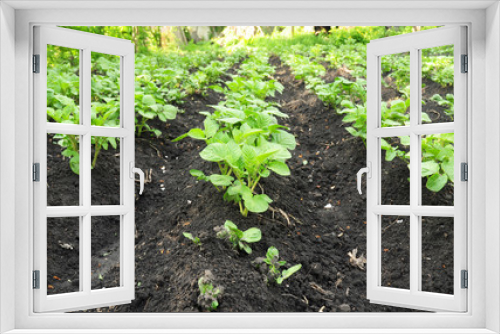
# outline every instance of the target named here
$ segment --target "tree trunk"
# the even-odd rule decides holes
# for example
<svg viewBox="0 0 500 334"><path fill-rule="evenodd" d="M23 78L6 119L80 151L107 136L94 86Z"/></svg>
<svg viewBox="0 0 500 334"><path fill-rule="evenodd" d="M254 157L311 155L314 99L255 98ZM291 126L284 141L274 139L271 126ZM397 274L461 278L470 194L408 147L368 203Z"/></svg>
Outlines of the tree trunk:
<svg viewBox="0 0 500 334"><path fill-rule="evenodd" d="M174 27L174 33L177 39L181 45L187 45L188 43L188 42L182 27L181 26L178 26Z"/></svg>
<svg viewBox="0 0 500 334"><path fill-rule="evenodd" d="M170 27L166 26L162 26L161 28L160 26L160 45L161 49L165 49L167 47L168 43L168 36L170 33Z"/></svg>

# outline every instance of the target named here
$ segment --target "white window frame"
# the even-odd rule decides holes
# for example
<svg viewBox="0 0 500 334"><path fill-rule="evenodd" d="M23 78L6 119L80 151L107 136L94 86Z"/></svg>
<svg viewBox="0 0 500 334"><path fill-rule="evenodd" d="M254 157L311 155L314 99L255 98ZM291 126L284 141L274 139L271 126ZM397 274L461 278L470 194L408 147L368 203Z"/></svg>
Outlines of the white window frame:
<svg viewBox="0 0 500 334"><path fill-rule="evenodd" d="M466 192L468 183L459 179L461 163L467 163L467 140L466 136L467 94L466 84L468 73L461 73L461 55L467 54L466 26L452 26L375 40L367 45L367 163L370 169L367 184L367 259L368 263L367 276L367 298L372 302L387 305L409 307L425 310L442 310L462 312L467 309L466 301L467 291L461 287L461 270L467 270L467 236L467 201ZM444 123L422 124L422 93L421 50L444 45L454 45L454 78L455 114L453 122ZM422 204L421 173L421 135L454 133L454 169L458 178L454 184L454 206L426 206ZM422 291L422 217L453 217L453 249L454 277L452 294L445 294ZM409 51L410 61L410 124L406 126L381 127L381 56L397 54ZM409 289L392 288L382 285L382 219L384 215L409 217ZM381 139L387 137L409 136L410 140L410 205L383 205L381 176L382 168Z"/></svg>
<svg viewBox="0 0 500 334"><path fill-rule="evenodd" d="M127 40L81 32L58 27L36 26L34 30L34 53L39 55L39 73L33 74L34 94L34 162L39 164L39 181L33 184L34 218L33 224L34 232L34 269L39 271L39 288L34 290L34 312L71 311L103 306L130 303L135 297L135 261L134 250L135 236L134 164L135 150L134 97L135 77L134 44ZM80 110L81 124L66 124L47 122L46 114L47 106L47 45L54 45L79 50L80 82ZM79 268L79 288L77 292L47 295L47 218L72 217L79 219ZM47 134L71 134L80 136L79 206L47 206ZM120 64L120 125L117 127L91 126L91 52L118 56ZM119 237L119 253L120 273L119 286L111 288L91 290L91 221L93 216L120 216ZM120 203L116 205L91 205L91 140L92 136L99 136L119 138L120 142L120 195Z"/></svg>
<svg viewBox="0 0 500 334"><path fill-rule="evenodd" d="M363 333L500 333L500 314L499 257L500 232L498 221L500 217L500 177L499 173L500 153L494 150L487 153L486 141L495 148L500 146L499 126L500 54L500 13L497 2L422 2L400 1L396 4L382 1L360 2L324 2L257 3L240 2L232 4L188 2L184 4L163 2L124 3L83 1L75 4L43 1L31 2L4 1L0 6L0 67L2 74L0 81L0 210L0 261L1 275L0 330L19 334L48 332L77 333L73 328L88 329L85 333L137 332L161 332L168 333L185 332L237 332L238 328L253 328L253 332L280 332ZM32 93L30 74L32 35L32 26L38 24L81 25L294 25L327 25L331 22L340 25L400 25L466 24L469 28L470 54L469 99L468 141L470 157L469 220L468 241L470 284L468 291L469 312L461 314L449 313L421 314L199 314L33 314L31 279L32 262L25 259L30 258L32 241L32 184L30 180L32 149L29 144L32 140L32 104L28 98ZM15 110L15 128L11 129L12 110ZM142 10L122 9L126 7L150 7ZM15 187L15 198L11 200L12 192L7 186ZM15 101L5 98L9 93L15 96ZM487 253L494 257L485 265ZM9 5L26 8L14 11ZM8 159L15 159L15 164L8 163ZM15 136L14 146L9 135ZM90 9L99 6L109 9ZM449 8L455 5L463 9ZM399 9L405 6L413 10ZM179 330L188 327L191 331Z"/></svg>

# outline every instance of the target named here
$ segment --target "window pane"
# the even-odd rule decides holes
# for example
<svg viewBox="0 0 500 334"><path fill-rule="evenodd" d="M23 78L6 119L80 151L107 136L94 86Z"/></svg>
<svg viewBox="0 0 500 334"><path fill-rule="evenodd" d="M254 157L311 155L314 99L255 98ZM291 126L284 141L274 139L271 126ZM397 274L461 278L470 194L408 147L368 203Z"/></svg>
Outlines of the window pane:
<svg viewBox="0 0 500 334"><path fill-rule="evenodd" d="M101 217L91 217L91 246L92 258L91 262L92 270L92 274L91 283L92 289L98 289L116 287L120 287L120 234L121 216L101 216Z"/></svg>
<svg viewBox="0 0 500 334"><path fill-rule="evenodd" d="M80 50L57 46L47 45L47 122L80 124L79 108L80 92L80 64L79 62Z"/></svg>
<svg viewBox="0 0 500 334"><path fill-rule="evenodd" d="M422 217L422 287L422 291L449 294L453 294L454 274L454 219L450 217Z"/></svg>
<svg viewBox="0 0 500 334"><path fill-rule="evenodd" d="M453 122L454 116L454 52L453 45L448 45L421 50L422 82L422 123L436 123Z"/></svg>
<svg viewBox="0 0 500 334"><path fill-rule="evenodd" d="M385 138L381 139L382 158L381 173L381 191L382 205L410 205L410 184L409 180L410 174L409 168L410 158L410 140L408 135L403 137Z"/></svg>
<svg viewBox="0 0 500 334"><path fill-rule="evenodd" d="M441 134L425 135L421 137L422 157L422 205L454 206L454 133Z"/></svg>
<svg viewBox="0 0 500 334"><path fill-rule="evenodd" d="M92 170L91 175L92 179L91 202L92 205L120 205L121 201L120 186L120 138L110 137L103 137L91 136L91 152Z"/></svg>
<svg viewBox="0 0 500 334"><path fill-rule="evenodd" d="M382 286L405 289L410 289L410 220L408 216L382 216L381 228L382 262Z"/></svg>
<svg viewBox="0 0 500 334"><path fill-rule="evenodd" d="M75 135L47 134L47 206L76 206L80 205L80 180L79 171L80 167L79 150L80 136Z"/></svg>
<svg viewBox="0 0 500 334"><path fill-rule="evenodd" d="M79 234L80 221L80 217L70 217L66 218L47 218L47 295L58 294L79 291L79 263L80 259L79 240L80 232Z"/></svg>
<svg viewBox="0 0 500 334"><path fill-rule="evenodd" d="M91 82L92 100L91 104L92 116L91 124L95 126L120 127L120 61L121 57L113 55L109 55L95 52L92 52L91 77Z"/></svg>
<svg viewBox="0 0 500 334"><path fill-rule="evenodd" d="M385 127L402 126L409 125L410 121L410 52L404 52L398 54L386 55L381 57L381 126Z"/></svg>

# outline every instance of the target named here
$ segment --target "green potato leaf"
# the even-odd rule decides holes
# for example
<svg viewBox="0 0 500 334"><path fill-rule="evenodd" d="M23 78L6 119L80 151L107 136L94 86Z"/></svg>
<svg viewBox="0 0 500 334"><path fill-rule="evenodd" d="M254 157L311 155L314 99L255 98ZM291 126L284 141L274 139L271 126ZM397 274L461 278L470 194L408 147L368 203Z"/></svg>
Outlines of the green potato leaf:
<svg viewBox="0 0 500 334"><path fill-rule="evenodd" d="M224 160L227 155L227 149L226 144L220 143L212 143L214 144L209 144L205 149L200 152L200 156L205 160L215 162L219 162Z"/></svg>
<svg viewBox="0 0 500 334"><path fill-rule="evenodd" d="M439 192L446 184L448 180L448 176L439 174L435 174L428 178L426 185L426 187L430 190L434 192Z"/></svg>
<svg viewBox="0 0 500 334"><path fill-rule="evenodd" d="M249 228L249 229L243 232L243 238L242 236L241 240L248 243L254 243L260 241L262 236L261 231L260 229L253 227L254 228Z"/></svg>
<svg viewBox="0 0 500 334"><path fill-rule="evenodd" d="M229 186L233 183L231 182L235 179L232 176L226 175L213 174L208 177L208 178L210 182L216 186Z"/></svg>
<svg viewBox="0 0 500 334"><path fill-rule="evenodd" d="M261 213L267 211L269 205L272 201L267 195L263 194L259 195L249 196L246 197L248 198L244 198L244 203L246 208L251 212L257 213Z"/></svg>
<svg viewBox="0 0 500 334"><path fill-rule="evenodd" d="M287 176L291 174L290 171L289 167L284 163L279 161L273 161L269 163L267 167L268 168L278 174L283 176Z"/></svg>
<svg viewBox="0 0 500 334"><path fill-rule="evenodd" d="M281 276L277 278L277 283L280 284L286 279L301 269L302 265L301 264L297 264L286 270L283 270Z"/></svg>
<svg viewBox="0 0 500 334"><path fill-rule="evenodd" d="M422 177L433 175L438 173L439 171L439 164L433 161L427 161L422 163L421 165Z"/></svg>

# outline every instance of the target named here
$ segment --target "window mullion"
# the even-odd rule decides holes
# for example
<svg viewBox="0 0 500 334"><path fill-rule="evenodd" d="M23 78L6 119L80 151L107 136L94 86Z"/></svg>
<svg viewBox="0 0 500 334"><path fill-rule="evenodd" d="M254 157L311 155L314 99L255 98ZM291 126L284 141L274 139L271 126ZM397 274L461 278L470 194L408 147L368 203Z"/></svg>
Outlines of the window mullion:
<svg viewBox="0 0 500 334"><path fill-rule="evenodd" d="M420 204L420 184L421 180L420 175L421 174L419 161L420 153L419 137L414 131L420 122L420 115L419 111L421 79L420 80L419 51L416 49L410 49L410 126L411 130L410 137L410 204L411 211L410 218L410 291L413 293L417 292L420 284L420 230L419 225L420 219L413 210Z"/></svg>
<svg viewBox="0 0 500 334"><path fill-rule="evenodd" d="M86 210L86 215L82 217L83 223L83 227L80 253L82 254L82 259L81 266L83 291L87 293L91 293L91 217L90 213L91 197L91 135L90 131L91 121L91 52L89 48L83 49L81 80L82 93L81 110L82 125L86 127L87 131L82 137L82 144L80 150L80 175L82 187L82 202L83 206Z"/></svg>

